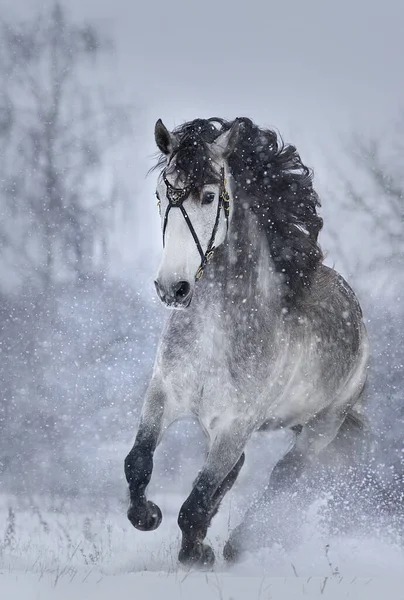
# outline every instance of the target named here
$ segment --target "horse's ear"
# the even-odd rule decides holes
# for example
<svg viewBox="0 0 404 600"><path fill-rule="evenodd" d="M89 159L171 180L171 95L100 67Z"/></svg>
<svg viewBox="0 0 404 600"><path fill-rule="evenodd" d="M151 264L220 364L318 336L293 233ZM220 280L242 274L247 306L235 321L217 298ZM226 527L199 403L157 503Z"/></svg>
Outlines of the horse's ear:
<svg viewBox="0 0 404 600"><path fill-rule="evenodd" d="M163 123L160 118L155 125L155 140L157 145L159 149L163 154L167 155L171 154L174 148L174 138L168 130Z"/></svg>
<svg viewBox="0 0 404 600"><path fill-rule="evenodd" d="M215 141L215 144L220 152L223 158L228 158L233 152L237 144L239 138L240 128L240 121L236 118L230 129L221 134Z"/></svg>

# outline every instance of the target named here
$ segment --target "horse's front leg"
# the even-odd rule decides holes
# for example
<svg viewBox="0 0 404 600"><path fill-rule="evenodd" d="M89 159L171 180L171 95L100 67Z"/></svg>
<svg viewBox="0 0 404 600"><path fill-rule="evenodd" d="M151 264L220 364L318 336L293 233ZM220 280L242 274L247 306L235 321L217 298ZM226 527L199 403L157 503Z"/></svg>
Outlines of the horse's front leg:
<svg viewBox="0 0 404 600"><path fill-rule="evenodd" d="M125 475L129 485L130 503L127 515L133 526L142 531L150 531L155 529L161 524L162 516L160 508L152 502L147 500L145 494L146 488L150 481L153 468L153 457L155 450L168 423L165 411L166 396L162 387L157 379L153 379L150 384L145 399L141 415L140 424L134 445L125 460Z"/></svg>
<svg viewBox="0 0 404 600"><path fill-rule="evenodd" d="M189 496L181 508L178 519L179 526L182 531L182 542L179 557L180 562L189 564L210 565L214 563L214 552L208 545L203 543L210 523L217 511L221 500L234 483L244 461L243 449L252 430L238 424L234 424L224 430L217 432L213 440L204 466L197 478Z"/></svg>

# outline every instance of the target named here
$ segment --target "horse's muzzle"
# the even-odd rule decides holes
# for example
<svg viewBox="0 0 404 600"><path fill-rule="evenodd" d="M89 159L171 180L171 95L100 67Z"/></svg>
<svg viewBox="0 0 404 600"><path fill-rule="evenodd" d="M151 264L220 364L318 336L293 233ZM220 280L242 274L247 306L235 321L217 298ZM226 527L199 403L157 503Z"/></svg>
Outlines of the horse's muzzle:
<svg viewBox="0 0 404 600"><path fill-rule="evenodd" d="M158 296L163 303L172 308L178 308L176 309L186 308L190 305L192 298L192 292L191 285L186 281L179 281L167 287L162 285L157 279L155 285Z"/></svg>

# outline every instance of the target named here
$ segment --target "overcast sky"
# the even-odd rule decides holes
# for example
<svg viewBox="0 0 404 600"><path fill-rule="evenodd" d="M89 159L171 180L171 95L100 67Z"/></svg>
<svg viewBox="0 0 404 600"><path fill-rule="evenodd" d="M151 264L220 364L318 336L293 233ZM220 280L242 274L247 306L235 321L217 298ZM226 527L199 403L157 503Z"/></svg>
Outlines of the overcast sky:
<svg viewBox="0 0 404 600"><path fill-rule="evenodd" d="M155 120L161 117L170 128L186 120L201 116L249 116L262 125L278 128L288 141L295 142L309 165L321 171L324 150L354 129L368 133L388 127L403 104L404 8L404 0L340 0L234 1L206 0L198 2L173 0L64 0L75 18L87 18L94 21L115 39L114 76L117 82L117 92L141 108L140 143L136 148L147 169L148 158L154 150L153 129ZM0 0L3 16L22 17L28 12L50 5L50 0ZM146 192L148 183L142 183Z"/></svg>
<svg viewBox="0 0 404 600"><path fill-rule="evenodd" d="M404 2L399 0L290 0L283 2L247 0L243 2L211 0L197 2L173 0L64 0L75 16L94 19L107 31L111 31L117 46L116 61L120 76L125 80L126 92L147 109L147 119L152 124L160 115L170 126L196 116L222 115L229 117L248 114L261 123L278 127L337 131L353 124L372 129L374 123L381 124L394 113L402 102L403 91L404 23ZM23 16L25 11L46 6L50 2L43 0L0 0L0 4L13 16Z"/></svg>

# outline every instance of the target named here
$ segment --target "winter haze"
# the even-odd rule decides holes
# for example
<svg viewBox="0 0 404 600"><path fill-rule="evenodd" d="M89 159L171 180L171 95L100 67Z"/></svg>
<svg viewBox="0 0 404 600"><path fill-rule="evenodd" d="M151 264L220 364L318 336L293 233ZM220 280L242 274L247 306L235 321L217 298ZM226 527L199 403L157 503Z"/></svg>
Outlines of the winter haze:
<svg viewBox="0 0 404 600"><path fill-rule="evenodd" d="M399 0L278 2L131 2L127 0L64 0L58 5L64 26L53 31L55 4L52 0L0 0L0 432L0 597L5 598L108 598L118 590L122 598L217 598L243 600L252 598L309 597L401 598L403 593L404 387L404 85L402 76L404 5ZM283 525L284 545L272 543L243 557L241 564L229 569L220 559L212 574L188 573L178 567L178 511L204 458L204 439L195 422L174 424L159 448L151 486L164 511L164 525L155 533L136 532L126 520L127 494L122 462L132 443L165 312L155 295L153 283L161 251L161 231L154 194L156 174L146 175L155 162L154 123L160 117L169 129L195 117L249 117L260 125L278 130L285 140L296 145L305 163L312 168L325 223L320 239L328 263L344 275L359 294L371 340L370 401L367 412L375 438L373 454L380 511L366 511L353 491L348 511L357 515L356 523L335 516L333 490L321 493L303 514ZM287 447L285 439L255 438L251 441L245 469L208 533L218 557L229 533L250 503L251 486L266 486L268 474L257 471L256 464L273 465Z"/></svg>

